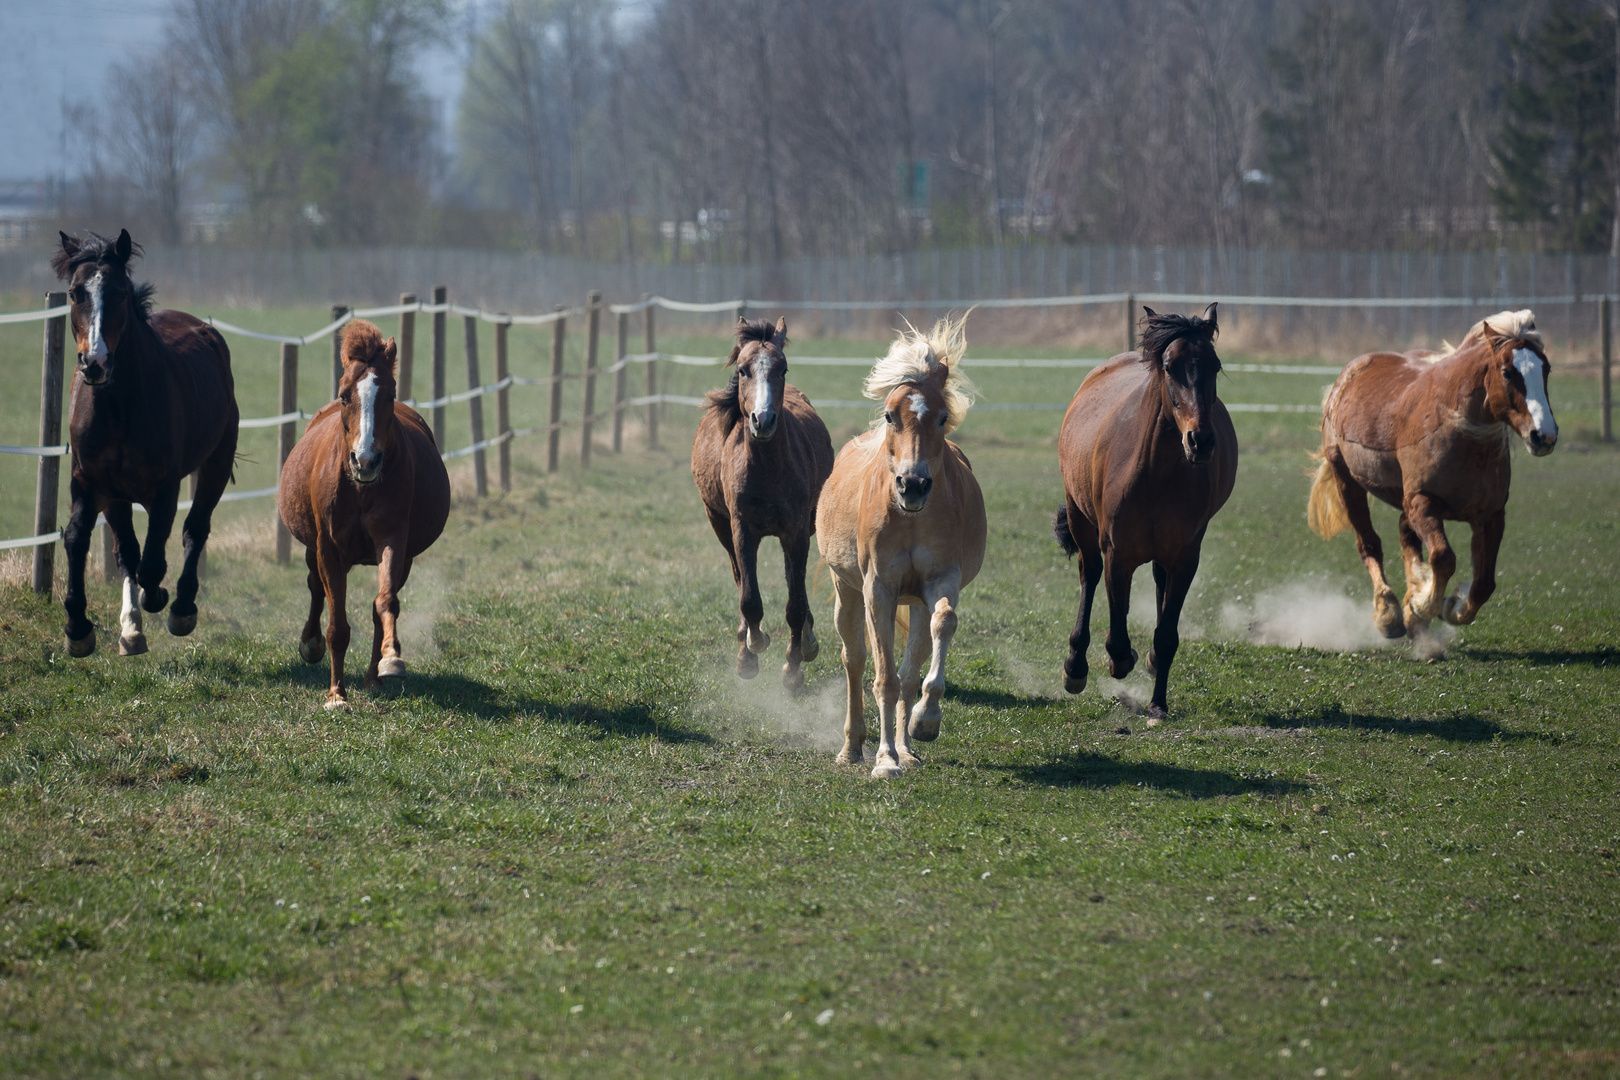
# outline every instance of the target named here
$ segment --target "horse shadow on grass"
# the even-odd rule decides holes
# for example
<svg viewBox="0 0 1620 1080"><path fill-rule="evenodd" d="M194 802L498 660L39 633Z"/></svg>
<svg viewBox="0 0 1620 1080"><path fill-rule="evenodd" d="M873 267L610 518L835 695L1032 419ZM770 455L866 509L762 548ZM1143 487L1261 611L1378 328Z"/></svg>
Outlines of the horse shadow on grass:
<svg viewBox="0 0 1620 1080"><path fill-rule="evenodd" d="M1275 796L1306 790L1306 785L1279 778L1247 777L1225 771L1184 767L1157 762L1135 762L1118 760L1101 754L1075 751L1058 758L1035 764L987 764L985 768L1009 774L1020 782L1034 786L1101 789L1139 786L1150 789L1174 792L1196 799L1253 794Z"/></svg>
<svg viewBox="0 0 1620 1080"><path fill-rule="evenodd" d="M944 700L957 702L971 706L982 706L992 708L1011 708L1044 707L1052 704L1052 698L1020 694L1003 690L957 685L948 682L944 691Z"/></svg>
<svg viewBox="0 0 1620 1080"><path fill-rule="evenodd" d="M1426 720L1346 711L1336 707L1326 707L1304 715L1268 715L1258 718L1263 726L1276 729L1296 729L1301 728L1375 731L1398 735L1431 737L1459 743L1482 743L1494 741L1547 740L1553 737L1544 732L1507 729L1496 722L1474 714L1457 714L1432 720Z"/></svg>
<svg viewBox="0 0 1620 1080"><path fill-rule="evenodd" d="M574 725L594 730L598 738L616 737L642 739L652 736L665 743L711 743L715 740L707 733L665 720L651 704L639 702L604 707L577 700L565 702L539 698L519 691L497 687L457 672L413 672L407 677L403 700L427 701L437 708L471 716L484 722L501 723L520 718L538 719L548 723ZM330 674L328 666L290 663L271 672L272 678L280 678L316 690L324 690L329 684Z"/></svg>
<svg viewBox="0 0 1620 1080"><path fill-rule="evenodd" d="M1547 650L1469 649L1466 655L1468 659L1484 662L1519 662L1535 667L1563 666L1570 665L1592 667L1620 666L1620 648L1601 646L1592 649L1571 651Z"/></svg>

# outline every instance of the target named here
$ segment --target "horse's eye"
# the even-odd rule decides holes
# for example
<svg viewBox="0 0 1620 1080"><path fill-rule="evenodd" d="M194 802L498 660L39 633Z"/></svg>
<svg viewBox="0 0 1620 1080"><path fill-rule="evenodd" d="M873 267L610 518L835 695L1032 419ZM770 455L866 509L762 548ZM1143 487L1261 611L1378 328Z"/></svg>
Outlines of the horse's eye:
<svg viewBox="0 0 1620 1080"><path fill-rule="evenodd" d="M896 413L892 410L886 410L885 415L885 419L888 424L892 426L897 425L897 420Z"/></svg>
<svg viewBox="0 0 1620 1080"><path fill-rule="evenodd" d="M748 378L753 378L753 372L751 366L745 366L738 369L738 373L741 377Z"/></svg>
<svg viewBox="0 0 1620 1080"><path fill-rule="evenodd" d="M941 412L938 421L938 426L942 427L946 425L948 417L946 413Z"/></svg>
<svg viewBox="0 0 1620 1080"><path fill-rule="evenodd" d="M348 405L352 403L352 398L350 393L346 392L340 396L340 400L343 405Z"/></svg>

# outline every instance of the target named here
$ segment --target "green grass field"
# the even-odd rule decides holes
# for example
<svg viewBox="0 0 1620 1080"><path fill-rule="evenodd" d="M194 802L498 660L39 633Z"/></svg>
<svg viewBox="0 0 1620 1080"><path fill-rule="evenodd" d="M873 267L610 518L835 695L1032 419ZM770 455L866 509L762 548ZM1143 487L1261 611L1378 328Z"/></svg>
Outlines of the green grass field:
<svg viewBox="0 0 1620 1080"><path fill-rule="evenodd" d="M409 688L398 700L358 693L344 716L320 710L328 670L296 659L305 571L273 563L268 499L221 508L197 633L175 640L152 620L149 656L67 658L59 603L28 592L23 557L9 557L0 587L0 1073L9 1076L1052 1076L1617 1076L1620 1064L1620 454L1596 441L1593 410L1563 409L1561 446L1546 460L1519 453L1498 594L1437 664L1371 640L1370 589L1347 537L1321 543L1303 524L1310 415L1239 414L1239 487L1210 531L1171 686L1172 723L1149 731L1126 705L1147 683L1100 678L1080 697L1062 695L1060 665L1078 594L1076 570L1050 539L1058 414L975 411L959 433L988 495L992 533L984 574L964 591L941 740L924 750L926 767L890 783L833 764L843 685L826 589L813 598L825 647L799 699L780 689L781 636L752 684L733 678L735 591L686 470L695 410L667 407L660 452L631 424L625 453L579 469L577 434L565 433L563 470L547 476L541 440L516 443L513 493L476 501L462 461L450 524L402 594ZM35 441L39 327L0 327L0 367L21 390L0 403L0 443ZM985 402L1066 401L1081 371L981 369ZM274 345L233 342L243 414L274 413ZM0 458L0 536L32 531L33 460ZM1225 400L1313 403L1325 378L1231 374ZM861 370L801 366L789 376L815 399L855 399ZM244 433L242 487L273 482L273 434ZM315 311L220 314L262 329L304 332L326 321ZM330 352L306 348L300 402L319 403ZM785 598L773 544L761 573L774 637ZM873 356L882 342L805 341L790 354ZM513 331L513 370L538 375L546 341ZM717 374L693 367L666 372L669 393L697 393ZM1593 385L1555 373L1554 404L1595 399ZM91 618L114 625L118 596L95 576ZM514 425L539 422L543 396L513 391ZM862 427L864 411L829 411L835 441ZM375 575L354 573L350 616L362 615ZM715 354L718 340L669 337L666 350ZM972 356L1064 355L1068 350L972 347ZM1145 637L1149 578L1140 574L1133 626ZM451 389L465 386L458 332L451 333ZM467 442L465 406L451 409L450 446ZM1304 636L1336 649L1258 644ZM1394 514L1375 515L1393 549Z"/></svg>

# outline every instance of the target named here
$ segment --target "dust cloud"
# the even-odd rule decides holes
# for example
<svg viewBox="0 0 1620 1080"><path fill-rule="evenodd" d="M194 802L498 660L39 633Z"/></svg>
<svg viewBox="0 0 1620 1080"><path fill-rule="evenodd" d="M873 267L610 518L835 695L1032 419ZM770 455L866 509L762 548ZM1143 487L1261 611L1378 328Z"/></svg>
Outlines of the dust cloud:
<svg viewBox="0 0 1620 1080"><path fill-rule="evenodd" d="M1329 651L1347 652L1387 646L1392 642L1381 635L1373 625L1371 596L1357 600L1320 582L1296 581L1228 602L1222 608L1221 625L1229 633L1255 644L1313 648Z"/></svg>

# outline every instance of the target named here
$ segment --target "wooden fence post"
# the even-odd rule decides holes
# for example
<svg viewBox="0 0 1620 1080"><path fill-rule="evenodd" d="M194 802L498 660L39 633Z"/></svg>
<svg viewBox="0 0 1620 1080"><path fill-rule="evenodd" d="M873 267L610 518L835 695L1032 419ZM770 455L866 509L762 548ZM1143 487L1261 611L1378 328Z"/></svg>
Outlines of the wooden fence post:
<svg viewBox="0 0 1620 1080"><path fill-rule="evenodd" d="M398 336L396 373L397 399L403 401L411 399L413 378L415 315L414 311L401 312ZM418 301L415 293L402 293L399 300L400 304L414 304Z"/></svg>
<svg viewBox="0 0 1620 1080"><path fill-rule="evenodd" d="M432 349L431 400L438 401L445 396L446 332L446 310L433 312L432 331ZM443 404L438 404L431 411L431 425L434 437L441 453L446 450L445 416L446 412ZM440 285L433 288L433 304L438 306L447 304L447 287Z"/></svg>
<svg viewBox="0 0 1620 1080"><path fill-rule="evenodd" d="M299 346L289 342L281 346L279 411L283 414L295 412L297 407L298 361ZM280 423L278 439L278 478L295 444L297 436L297 420L287 420ZM278 507L273 510L276 533L276 557L278 564L285 565L291 561L291 535L281 518Z"/></svg>
<svg viewBox="0 0 1620 1080"><path fill-rule="evenodd" d="M342 349L343 327L339 327L332 333L332 369L331 394L329 400L336 400L343 372ZM332 317L334 322L345 314L349 309L344 305L332 305Z"/></svg>
<svg viewBox="0 0 1620 1080"><path fill-rule="evenodd" d="M591 290L587 298L587 338L584 365L584 382L581 457L582 465L589 466L592 447L596 379L597 375L601 305L601 291Z"/></svg>
<svg viewBox="0 0 1620 1080"><path fill-rule="evenodd" d="M558 316L553 325L553 335L551 355L551 393L548 435L548 472L555 473L559 465L563 370L566 327L566 317L562 314L566 309L559 304L555 309Z"/></svg>
<svg viewBox="0 0 1620 1080"><path fill-rule="evenodd" d="M626 398L628 366L625 361L628 349L628 336L629 314L621 311L616 317L616 333L614 394L612 440L614 454L622 453L622 441L624 414L624 402Z"/></svg>
<svg viewBox="0 0 1620 1080"><path fill-rule="evenodd" d="M1613 442L1611 406L1612 326L1612 299L1605 295L1600 301L1601 365L1600 374L1600 436L1603 442Z"/></svg>
<svg viewBox="0 0 1620 1080"><path fill-rule="evenodd" d="M478 316L467 314L464 318L464 341L468 387L469 392L475 390L482 385L480 378L477 333ZM472 445L484 441L483 408L482 395L474 394L468 401ZM473 451L476 495L484 498L488 493L486 456L484 448Z"/></svg>
<svg viewBox="0 0 1620 1080"><path fill-rule="evenodd" d="M658 394L657 361L656 357L657 349L655 317L656 306L649 303L644 310L644 351L651 357L646 364L646 375L645 379L646 395L654 399ZM658 432L659 407L657 400L650 400L647 405L647 449L653 450L659 449ZM643 302L651 300L650 294L642 294Z"/></svg>
<svg viewBox="0 0 1620 1080"><path fill-rule="evenodd" d="M111 528L103 516L98 530L101 535L101 544L103 580L108 583L114 583L118 578L118 571L116 563L116 539Z"/></svg>
<svg viewBox="0 0 1620 1080"><path fill-rule="evenodd" d="M1130 352L1136 350L1136 301L1133 293L1127 295L1125 303L1126 343L1125 351Z"/></svg>
<svg viewBox="0 0 1620 1080"><path fill-rule="evenodd" d="M39 446L58 446L62 440L61 418L63 394L66 315L45 319L43 339L39 434ZM34 534L41 535L56 531L61 457L40 456L37 466ZM36 593L49 594L52 589L56 541L33 548L32 584ZM66 292L48 292L46 296L46 307L55 308L67 304Z"/></svg>
<svg viewBox="0 0 1620 1080"><path fill-rule="evenodd" d="M504 494L511 491L511 457L508 389L501 389L496 396L496 412L497 434L502 440L498 448L498 465L500 489ZM495 374L497 383L504 381L509 376L508 345L508 332L511 324L497 321L494 328Z"/></svg>

